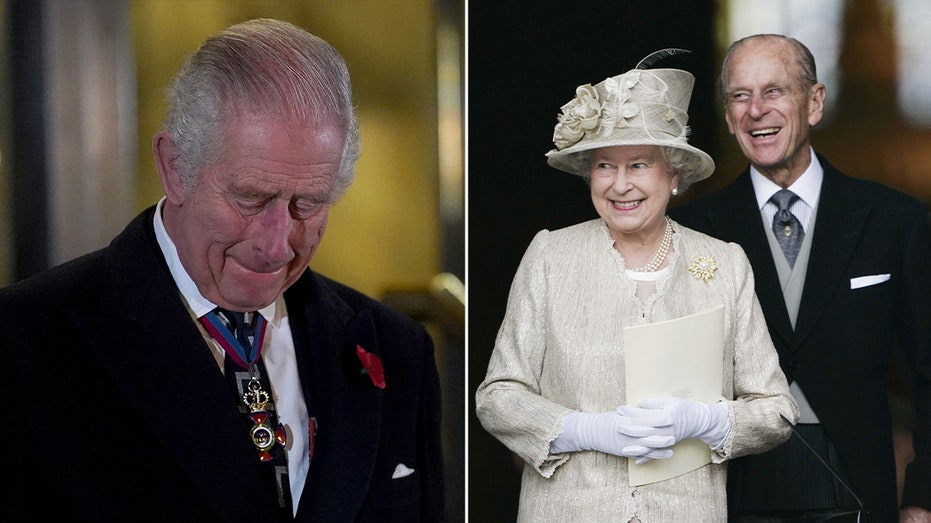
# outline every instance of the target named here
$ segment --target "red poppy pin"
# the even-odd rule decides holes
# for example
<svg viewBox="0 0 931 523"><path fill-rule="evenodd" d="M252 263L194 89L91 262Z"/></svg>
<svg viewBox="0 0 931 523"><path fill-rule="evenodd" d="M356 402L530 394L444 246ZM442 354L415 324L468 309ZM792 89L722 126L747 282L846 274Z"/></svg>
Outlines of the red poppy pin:
<svg viewBox="0 0 931 523"><path fill-rule="evenodd" d="M376 355L365 351L361 345L356 345L356 353L363 366L361 373L369 376L375 386L379 388L384 389L386 385L384 377L384 372L380 358Z"/></svg>

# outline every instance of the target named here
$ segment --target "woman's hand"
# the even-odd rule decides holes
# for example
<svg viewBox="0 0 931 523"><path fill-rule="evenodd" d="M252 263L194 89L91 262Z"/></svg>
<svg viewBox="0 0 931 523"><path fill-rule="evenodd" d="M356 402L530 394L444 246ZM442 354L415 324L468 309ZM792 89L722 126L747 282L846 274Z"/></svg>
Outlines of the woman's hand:
<svg viewBox="0 0 931 523"><path fill-rule="evenodd" d="M713 449L717 449L723 445L730 428L726 403L722 402L711 404L702 403L670 397L645 399L640 401L641 408L623 406L618 408L618 413L628 418L641 427L651 427L644 432L644 436L670 436L674 438L674 443L691 438L699 438Z"/></svg>
<svg viewBox="0 0 931 523"><path fill-rule="evenodd" d="M635 419L621 414L616 411L601 413L591 413L573 412L568 414L564 420L562 432L551 445L551 454L584 450L593 450L630 458L636 458L639 464L650 459L659 459L671 457L673 453L668 447L675 443L674 437L668 434L656 434L653 427L639 425Z"/></svg>

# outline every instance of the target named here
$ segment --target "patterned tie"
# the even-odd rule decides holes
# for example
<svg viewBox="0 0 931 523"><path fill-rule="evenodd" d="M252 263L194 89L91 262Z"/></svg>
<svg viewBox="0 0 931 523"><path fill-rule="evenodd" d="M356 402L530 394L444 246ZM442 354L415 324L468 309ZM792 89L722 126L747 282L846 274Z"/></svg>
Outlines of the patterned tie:
<svg viewBox="0 0 931 523"><path fill-rule="evenodd" d="M256 381L261 384L260 389L269 392L268 403L264 408L269 416L267 426L272 429L278 425L274 404L271 398L271 389L266 369L258 351L254 351L253 346L261 341L255 340L255 332L258 314L254 312L246 313L236 312L218 308L216 313L225 320L226 326L248 354L253 349L256 363L248 368L243 367L227 354L224 363L224 370L227 382L234 396L234 400L244 416L246 426L253 432L256 426L254 415L243 401L243 397L254 385ZM262 460L275 487L282 519L291 519L291 500L286 451L283 445L275 444L266 452L260 453Z"/></svg>
<svg viewBox="0 0 931 523"><path fill-rule="evenodd" d="M785 255L790 267L794 267L805 233L798 219L789 211L789 207L799 198L796 194L786 189L782 189L774 194L770 199L779 209L774 216L772 228L777 240Z"/></svg>

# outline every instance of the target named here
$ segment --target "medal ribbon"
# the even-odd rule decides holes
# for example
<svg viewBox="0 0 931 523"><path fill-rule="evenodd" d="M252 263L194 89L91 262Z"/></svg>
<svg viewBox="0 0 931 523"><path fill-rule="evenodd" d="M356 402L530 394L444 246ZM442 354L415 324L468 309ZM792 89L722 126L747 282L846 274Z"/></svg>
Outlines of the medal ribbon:
<svg viewBox="0 0 931 523"><path fill-rule="evenodd" d="M200 318L200 322L208 332L224 350L229 360L244 369L249 369L252 377L244 389L239 378L235 378L236 384L229 383L232 387L240 389L242 403L250 410L246 417L251 423L249 434L261 462L266 463L269 468L266 472L273 474L274 486L277 491L279 507L288 518L292 517L290 489L290 484L287 478L287 435L284 427L273 413L266 410L266 404L271 404L271 394L263 389L262 374L258 364L264 339L267 322L259 313L255 313L252 343L248 340L241 329L247 328L242 321L228 319L216 309ZM233 321L238 322L235 329L230 328ZM239 337L235 336L233 330L238 331ZM240 337L244 338L245 343L240 342Z"/></svg>
<svg viewBox="0 0 931 523"><path fill-rule="evenodd" d="M267 322L262 315L256 312L254 336L251 346L247 349L233 334L225 322L216 311L212 311L199 319L202 325L220 345L231 359L240 367L248 369L259 359L263 342Z"/></svg>

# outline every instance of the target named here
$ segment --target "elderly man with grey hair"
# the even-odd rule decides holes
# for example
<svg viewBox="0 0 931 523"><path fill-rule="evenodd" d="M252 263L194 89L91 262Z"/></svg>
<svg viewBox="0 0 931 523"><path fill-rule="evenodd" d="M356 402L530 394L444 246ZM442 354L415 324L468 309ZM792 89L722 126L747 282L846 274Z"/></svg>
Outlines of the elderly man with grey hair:
<svg viewBox="0 0 931 523"><path fill-rule="evenodd" d="M913 198L879 184L846 176L811 147L811 128L822 121L827 89L817 79L814 57L800 41L780 35L754 35L732 43L722 65L720 88L727 124L749 164L742 174L721 190L672 211L672 216L681 223L723 240L740 244L750 259L766 324L800 410L799 436L770 452L733 461L728 469L730 516L735 521L824 521L927 521L931 520L931 294L931 242L925 206ZM887 377L896 350L912 378L909 388L914 392L914 460L905 471L899 510Z"/></svg>
<svg viewBox="0 0 931 523"><path fill-rule="evenodd" d="M326 228L329 209L352 183L359 142L346 63L330 44L291 24L272 20L254 20L231 27L209 39L188 58L169 90L170 110L152 145L165 198L138 216L109 246L0 291L0 390L10 422L0 469L8 483L0 495L0 520L203 521L438 521L443 511L438 379L431 340L419 324L363 295L307 268Z"/></svg>

